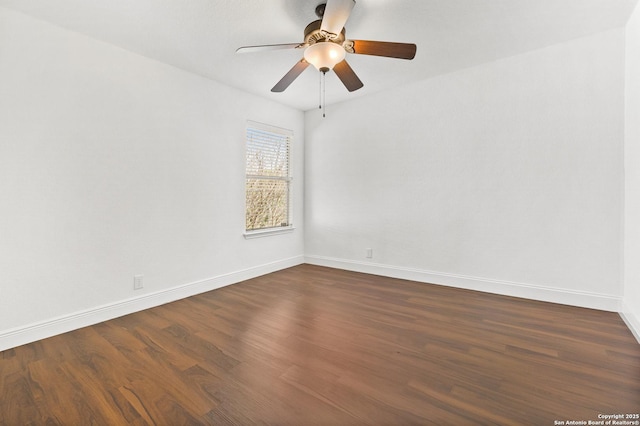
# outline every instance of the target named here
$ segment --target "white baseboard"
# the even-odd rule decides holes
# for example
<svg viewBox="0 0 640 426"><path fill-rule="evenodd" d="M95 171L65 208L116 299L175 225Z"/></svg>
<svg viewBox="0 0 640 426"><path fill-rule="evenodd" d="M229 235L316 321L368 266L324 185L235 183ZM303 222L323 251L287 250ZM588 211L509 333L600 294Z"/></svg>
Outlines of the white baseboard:
<svg viewBox="0 0 640 426"><path fill-rule="evenodd" d="M620 313L621 317L628 327L638 342L640 344L640 320L631 310L628 305L627 306L623 301L622 305L622 309Z"/></svg>
<svg viewBox="0 0 640 426"><path fill-rule="evenodd" d="M221 275L204 280L185 284L164 290L70 314L26 326L0 332L0 351L8 349L98 323L147 309L181 299L236 283L304 263L304 256L294 257L234 272Z"/></svg>
<svg viewBox="0 0 640 426"><path fill-rule="evenodd" d="M610 295L585 292L552 287L535 285L506 281L443 273L403 267L310 255L305 257L305 263L389 277L466 289L509 296L595 309L614 312L620 312L621 304L621 297Z"/></svg>

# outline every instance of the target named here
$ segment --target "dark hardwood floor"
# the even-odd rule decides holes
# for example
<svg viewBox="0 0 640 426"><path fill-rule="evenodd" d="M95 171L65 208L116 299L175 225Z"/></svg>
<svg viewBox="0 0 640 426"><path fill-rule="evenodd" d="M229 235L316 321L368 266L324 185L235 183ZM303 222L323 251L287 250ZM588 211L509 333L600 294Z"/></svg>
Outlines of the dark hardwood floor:
<svg viewBox="0 0 640 426"><path fill-rule="evenodd" d="M0 353L0 424L7 425L229 424L310 425L554 425L554 421L599 420L598 414L632 414L640 412L640 347L617 314L423 284L307 265L303 265Z"/></svg>

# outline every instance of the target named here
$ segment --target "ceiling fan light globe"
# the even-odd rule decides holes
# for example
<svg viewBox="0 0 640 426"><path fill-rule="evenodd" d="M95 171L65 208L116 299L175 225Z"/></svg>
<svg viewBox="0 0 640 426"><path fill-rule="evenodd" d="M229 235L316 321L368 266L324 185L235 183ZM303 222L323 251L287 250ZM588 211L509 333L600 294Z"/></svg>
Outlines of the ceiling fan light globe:
<svg viewBox="0 0 640 426"><path fill-rule="evenodd" d="M312 65L318 70L328 69L329 70L333 69L335 65L341 62L345 59L346 53L345 49L339 44L331 42L318 42L306 48L304 55L305 60Z"/></svg>

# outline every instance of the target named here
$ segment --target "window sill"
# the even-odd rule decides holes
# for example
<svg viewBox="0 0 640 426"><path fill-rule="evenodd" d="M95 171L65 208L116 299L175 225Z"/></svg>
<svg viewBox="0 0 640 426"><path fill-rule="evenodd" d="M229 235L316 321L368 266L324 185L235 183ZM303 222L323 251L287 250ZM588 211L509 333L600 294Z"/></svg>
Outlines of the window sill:
<svg viewBox="0 0 640 426"><path fill-rule="evenodd" d="M247 231L243 234L245 239L251 239L258 238L275 235L291 233L296 229L292 226L288 226L286 227L282 227L265 229L261 230L251 231Z"/></svg>

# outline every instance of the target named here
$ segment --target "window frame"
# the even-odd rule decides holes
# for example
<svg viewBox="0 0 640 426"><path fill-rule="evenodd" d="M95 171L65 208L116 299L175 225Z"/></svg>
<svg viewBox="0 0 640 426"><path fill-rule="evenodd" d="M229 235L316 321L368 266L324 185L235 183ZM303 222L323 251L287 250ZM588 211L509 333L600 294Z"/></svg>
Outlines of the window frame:
<svg viewBox="0 0 640 426"><path fill-rule="evenodd" d="M245 183L244 187L245 195L244 222L244 230L243 234L245 239L249 239L289 233L295 229L293 222L293 175L292 154L293 150L294 134L293 130L254 121L247 120L245 129L244 148L245 155L244 156L245 162L244 167ZM253 229L246 229L248 207L247 200L247 183L249 179L272 179L286 182L287 188L287 225L279 226L275 226ZM249 135L252 130L254 131L265 132L287 138L288 150L288 159L287 176L283 177L277 177L265 175L256 175L248 173L247 155L249 148Z"/></svg>

